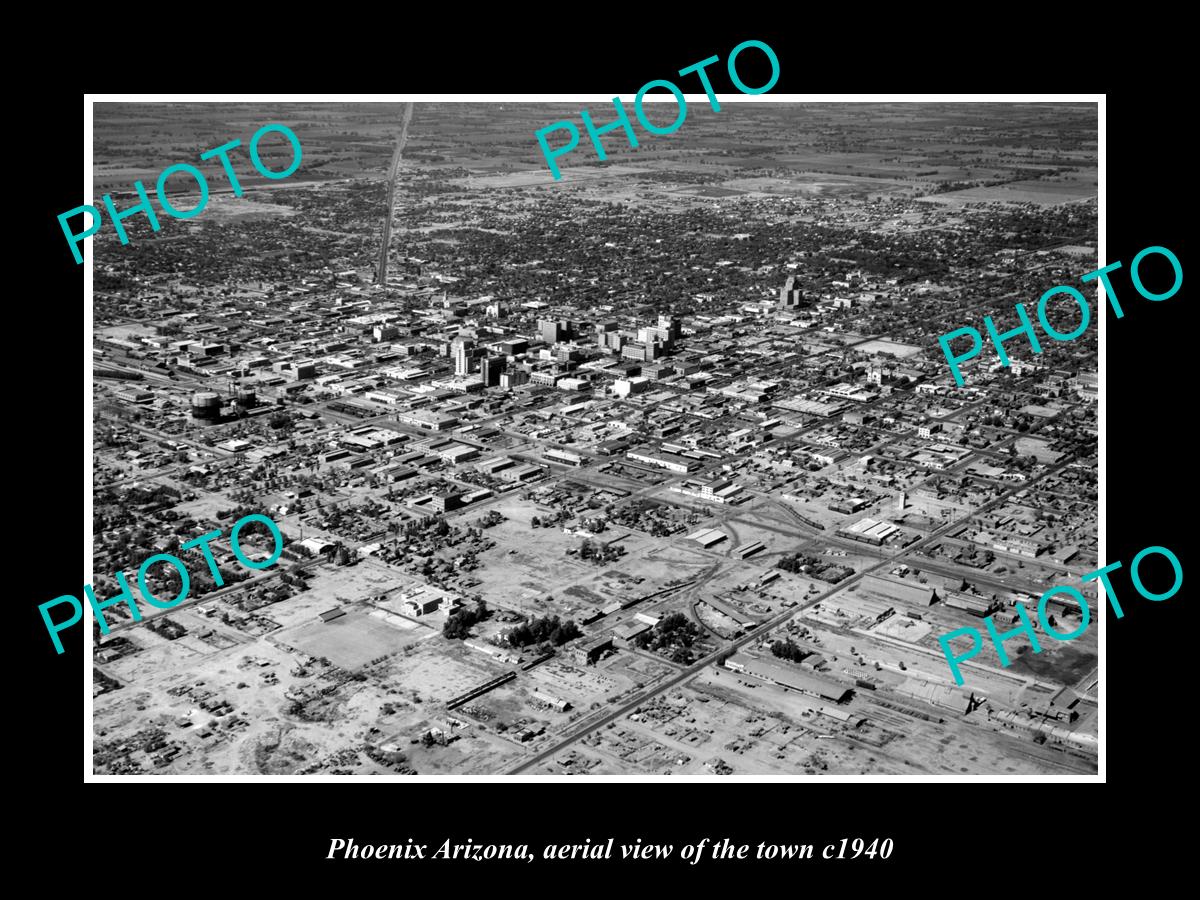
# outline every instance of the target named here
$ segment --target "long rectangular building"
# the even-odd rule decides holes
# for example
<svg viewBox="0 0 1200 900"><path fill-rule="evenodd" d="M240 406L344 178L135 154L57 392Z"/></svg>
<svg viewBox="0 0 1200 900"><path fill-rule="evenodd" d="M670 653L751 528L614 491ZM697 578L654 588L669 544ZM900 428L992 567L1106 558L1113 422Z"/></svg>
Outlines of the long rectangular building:
<svg viewBox="0 0 1200 900"><path fill-rule="evenodd" d="M627 451L626 457L635 461L683 474L690 472L701 465L698 461L667 453L654 453L638 450L640 451Z"/></svg>
<svg viewBox="0 0 1200 900"><path fill-rule="evenodd" d="M727 660L725 664L730 670L740 672L780 686L835 703L844 703L853 697L853 690L792 667L749 657L738 654Z"/></svg>
<svg viewBox="0 0 1200 900"><path fill-rule="evenodd" d="M403 411L397 414L397 420L402 423L428 431L438 432L448 430L459 424L459 419L451 415L425 410L417 410L413 411Z"/></svg>
<svg viewBox="0 0 1200 900"><path fill-rule="evenodd" d="M913 579L902 579L887 575L868 574L863 577L861 585L863 591L890 600L898 600L911 606L922 607L929 607L939 599L936 589L928 584L923 584Z"/></svg>

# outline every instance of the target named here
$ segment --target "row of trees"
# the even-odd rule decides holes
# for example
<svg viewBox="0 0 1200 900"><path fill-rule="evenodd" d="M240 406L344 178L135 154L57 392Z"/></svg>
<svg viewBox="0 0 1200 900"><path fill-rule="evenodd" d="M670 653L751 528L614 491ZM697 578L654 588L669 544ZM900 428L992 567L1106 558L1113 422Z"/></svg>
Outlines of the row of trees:
<svg viewBox="0 0 1200 900"><path fill-rule="evenodd" d="M573 619L562 623L557 615L536 618L516 626L507 632L506 639L512 647L524 647L545 642L555 646L559 646L583 634Z"/></svg>
<svg viewBox="0 0 1200 900"><path fill-rule="evenodd" d="M550 528L555 526L561 522L564 523L573 518L573 513L563 510L551 514L540 516L532 516L530 520L530 524L532 528Z"/></svg>

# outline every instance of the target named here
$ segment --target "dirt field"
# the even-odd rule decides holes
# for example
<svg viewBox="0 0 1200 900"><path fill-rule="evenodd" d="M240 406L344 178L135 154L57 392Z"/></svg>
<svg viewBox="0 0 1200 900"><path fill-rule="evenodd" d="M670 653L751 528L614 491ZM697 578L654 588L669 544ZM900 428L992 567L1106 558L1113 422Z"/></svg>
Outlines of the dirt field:
<svg viewBox="0 0 1200 900"><path fill-rule="evenodd" d="M377 658L390 655L413 643L434 634L429 628L411 622L406 630L378 616L356 611L328 622L316 621L276 634L277 641L314 656L328 658L339 667L350 670L356 669ZM401 621L399 617L389 617Z"/></svg>
<svg viewBox="0 0 1200 900"><path fill-rule="evenodd" d="M713 761L719 759L736 774L914 774L919 772L1060 774L1064 771L1086 771L1084 766L1071 762L1065 754L951 721L938 725L875 704L871 698L852 700L848 707L833 707L799 694L711 667L689 685L652 702L579 746L580 753L599 763L590 774L615 773L632 768L640 772L705 773L713 771ZM853 723L847 724L826 712L852 712ZM544 771L564 771L552 763Z"/></svg>
<svg viewBox="0 0 1200 900"><path fill-rule="evenodd" d="M856 350L866 353L889 353L900 358L907 358L922 352L922 347L881 339L877 339L857 346Z"/></svg>
<svg viewBox="0 0 1200 900"><path fill-rule="evenodd" d="M1063 456L1061 452L1050 450L1045 441L1031 438L1019 438L1015 443L1018 454L1023 456L1030 455L1035 455L1040 462L1053 463Z"/></svg>

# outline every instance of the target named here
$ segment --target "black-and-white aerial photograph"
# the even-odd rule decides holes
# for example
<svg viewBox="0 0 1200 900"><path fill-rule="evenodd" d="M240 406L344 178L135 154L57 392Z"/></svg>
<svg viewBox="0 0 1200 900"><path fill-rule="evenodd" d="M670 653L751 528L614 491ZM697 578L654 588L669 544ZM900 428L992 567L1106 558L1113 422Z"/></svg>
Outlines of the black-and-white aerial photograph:
<svg viewBox="0 0 1200 900"><path fill-rule="evenodd" d="M92 635L92 768L95 775L234 776L1095 776L1098 769L1099 631L1069 594L1043 595L1105 565L1098 552L1097 291L1079 279L1098 268L1098 105L1094 102L814 102L722 94L719 113L689 88L686 120L670 135L648 130L625 97L636 148L624 128L589 134L617 117L612 104L516 101L96 102L92 108L92 199L99 227L71 245L92 269L92 589L105 623L83 618ZM1054 285L1075 285L1092 303L1093 324L1072 340L1052 339L1034 312ZM1049 325L1064 335L1080 324L1080 309L1066 296L1050 303ZM674 99L660 90L644 108L660 131L677 112ZM1034 324L994 346L984 316L1003 334L1020 328L1019 302Z"/></svg>

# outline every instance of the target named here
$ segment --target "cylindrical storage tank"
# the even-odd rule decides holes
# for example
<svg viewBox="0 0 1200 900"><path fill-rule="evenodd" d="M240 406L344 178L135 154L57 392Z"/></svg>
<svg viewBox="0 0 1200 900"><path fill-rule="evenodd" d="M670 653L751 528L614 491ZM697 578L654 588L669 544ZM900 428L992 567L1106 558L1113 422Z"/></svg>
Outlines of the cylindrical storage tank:
<svg viewBox="0 0 1200 900"><path fill-rule="evenodd" d="M236 403L239 407L246 408L252 408L257 405L256 394L254 390L250 388L239 388L236 397Z"/></svg>
<svg viewBox="0 0 1200 900"><path fill-rule="evenodd" d="M192 416L197 419L214 420L219 418L222 404L220 395L215 392L196 392L192 399Z"/></svg>

